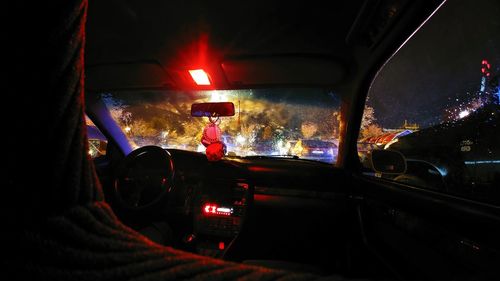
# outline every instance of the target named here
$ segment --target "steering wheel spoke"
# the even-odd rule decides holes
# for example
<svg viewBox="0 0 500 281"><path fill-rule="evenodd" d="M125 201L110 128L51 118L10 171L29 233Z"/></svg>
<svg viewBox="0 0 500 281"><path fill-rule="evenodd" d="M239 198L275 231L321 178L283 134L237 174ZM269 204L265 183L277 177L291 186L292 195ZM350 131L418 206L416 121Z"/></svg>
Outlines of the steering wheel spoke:
<svg viewBox="0 0 500 281"><path fill-rule="evenodd" d="M115 196L121 207L133 210L142 210L154 206L159 202L166 199L172 188L174 173L174 168L171 156L169 152L157 146L144 146L130 153L124 160L117 171L114 183Z"/></svg>

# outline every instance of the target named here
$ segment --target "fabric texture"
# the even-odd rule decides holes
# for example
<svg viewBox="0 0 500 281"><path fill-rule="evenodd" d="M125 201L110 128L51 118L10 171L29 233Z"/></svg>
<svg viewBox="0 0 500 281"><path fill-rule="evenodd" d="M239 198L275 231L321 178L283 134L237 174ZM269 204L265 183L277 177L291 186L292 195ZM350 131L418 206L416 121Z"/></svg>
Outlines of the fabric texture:
<svg viewBox="0 0 500 281"><path fill-rule="evenodd" d="M184 279L207 280L314 280L319 278L306 274L294 274L284 271L267 269L263 267L252 266L218 260L192 254L155 244L133 230L120 223L106 203L97 201L91 204L74 207L65 211L62 215L48 218L39 228L26 231L16 238L15 244L20 246L10 253L5 265L9 272L10 278L18 280L87 280L91 281L104 280L177 280ZM342 278L331 276L327 280L343 280Z"/></svg>

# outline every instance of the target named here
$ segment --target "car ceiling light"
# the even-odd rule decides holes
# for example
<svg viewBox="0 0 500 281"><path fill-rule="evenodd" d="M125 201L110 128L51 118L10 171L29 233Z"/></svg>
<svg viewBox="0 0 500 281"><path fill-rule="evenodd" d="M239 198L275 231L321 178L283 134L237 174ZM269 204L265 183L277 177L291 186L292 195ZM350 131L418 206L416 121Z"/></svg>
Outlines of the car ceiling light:
<svg viewBox="0 0 500 281"><path fill-rule="evenodd" d="M211 83L207 73L202 69L196 69L194 70L189 70L189 72L195 83L200 86L211 85Z"/></svg>

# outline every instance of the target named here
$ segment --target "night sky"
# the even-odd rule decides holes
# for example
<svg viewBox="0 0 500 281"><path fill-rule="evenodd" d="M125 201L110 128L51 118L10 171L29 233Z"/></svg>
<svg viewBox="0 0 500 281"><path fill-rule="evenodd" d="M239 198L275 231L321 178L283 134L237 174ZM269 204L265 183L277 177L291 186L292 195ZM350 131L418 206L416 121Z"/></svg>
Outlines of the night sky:
<svg viewBox="0 0 500 281"><path fill-rule="evenodd" d="M427 23L386 65L375 80L370 91L368 104L374 107L378 125L387 128L398 128L405 120L418 123L422 128L441 122L445 109L455 105L467 99L466 92L475 92L479 90L481 77L481 61L486 58L492 66L494 72L498 73L500 68L500 1L479 0L481 1L448 1Z"/></svg>

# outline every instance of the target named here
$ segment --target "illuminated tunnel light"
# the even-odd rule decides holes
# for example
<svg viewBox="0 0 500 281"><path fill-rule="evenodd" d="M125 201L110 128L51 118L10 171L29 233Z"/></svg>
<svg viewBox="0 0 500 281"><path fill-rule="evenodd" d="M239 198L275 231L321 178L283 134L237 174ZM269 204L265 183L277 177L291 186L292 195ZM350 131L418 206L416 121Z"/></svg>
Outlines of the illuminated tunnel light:
<svg viewBox="0 0 500 281"><path fill-rule="evenodd" d="M197 85L211 85L209 78L206 72L202 69L196 69L194 70L189 70L189 72L191 76Z"/></svg>
<svg viewBox="0 0 500 281"><path fill-rule="evenodd" d="M210 203L206 203L203 207L203 213L207 215L222 215L229 216L233 213L233 209L231 208L224 207L220 207L216 204Z"/></svg>

